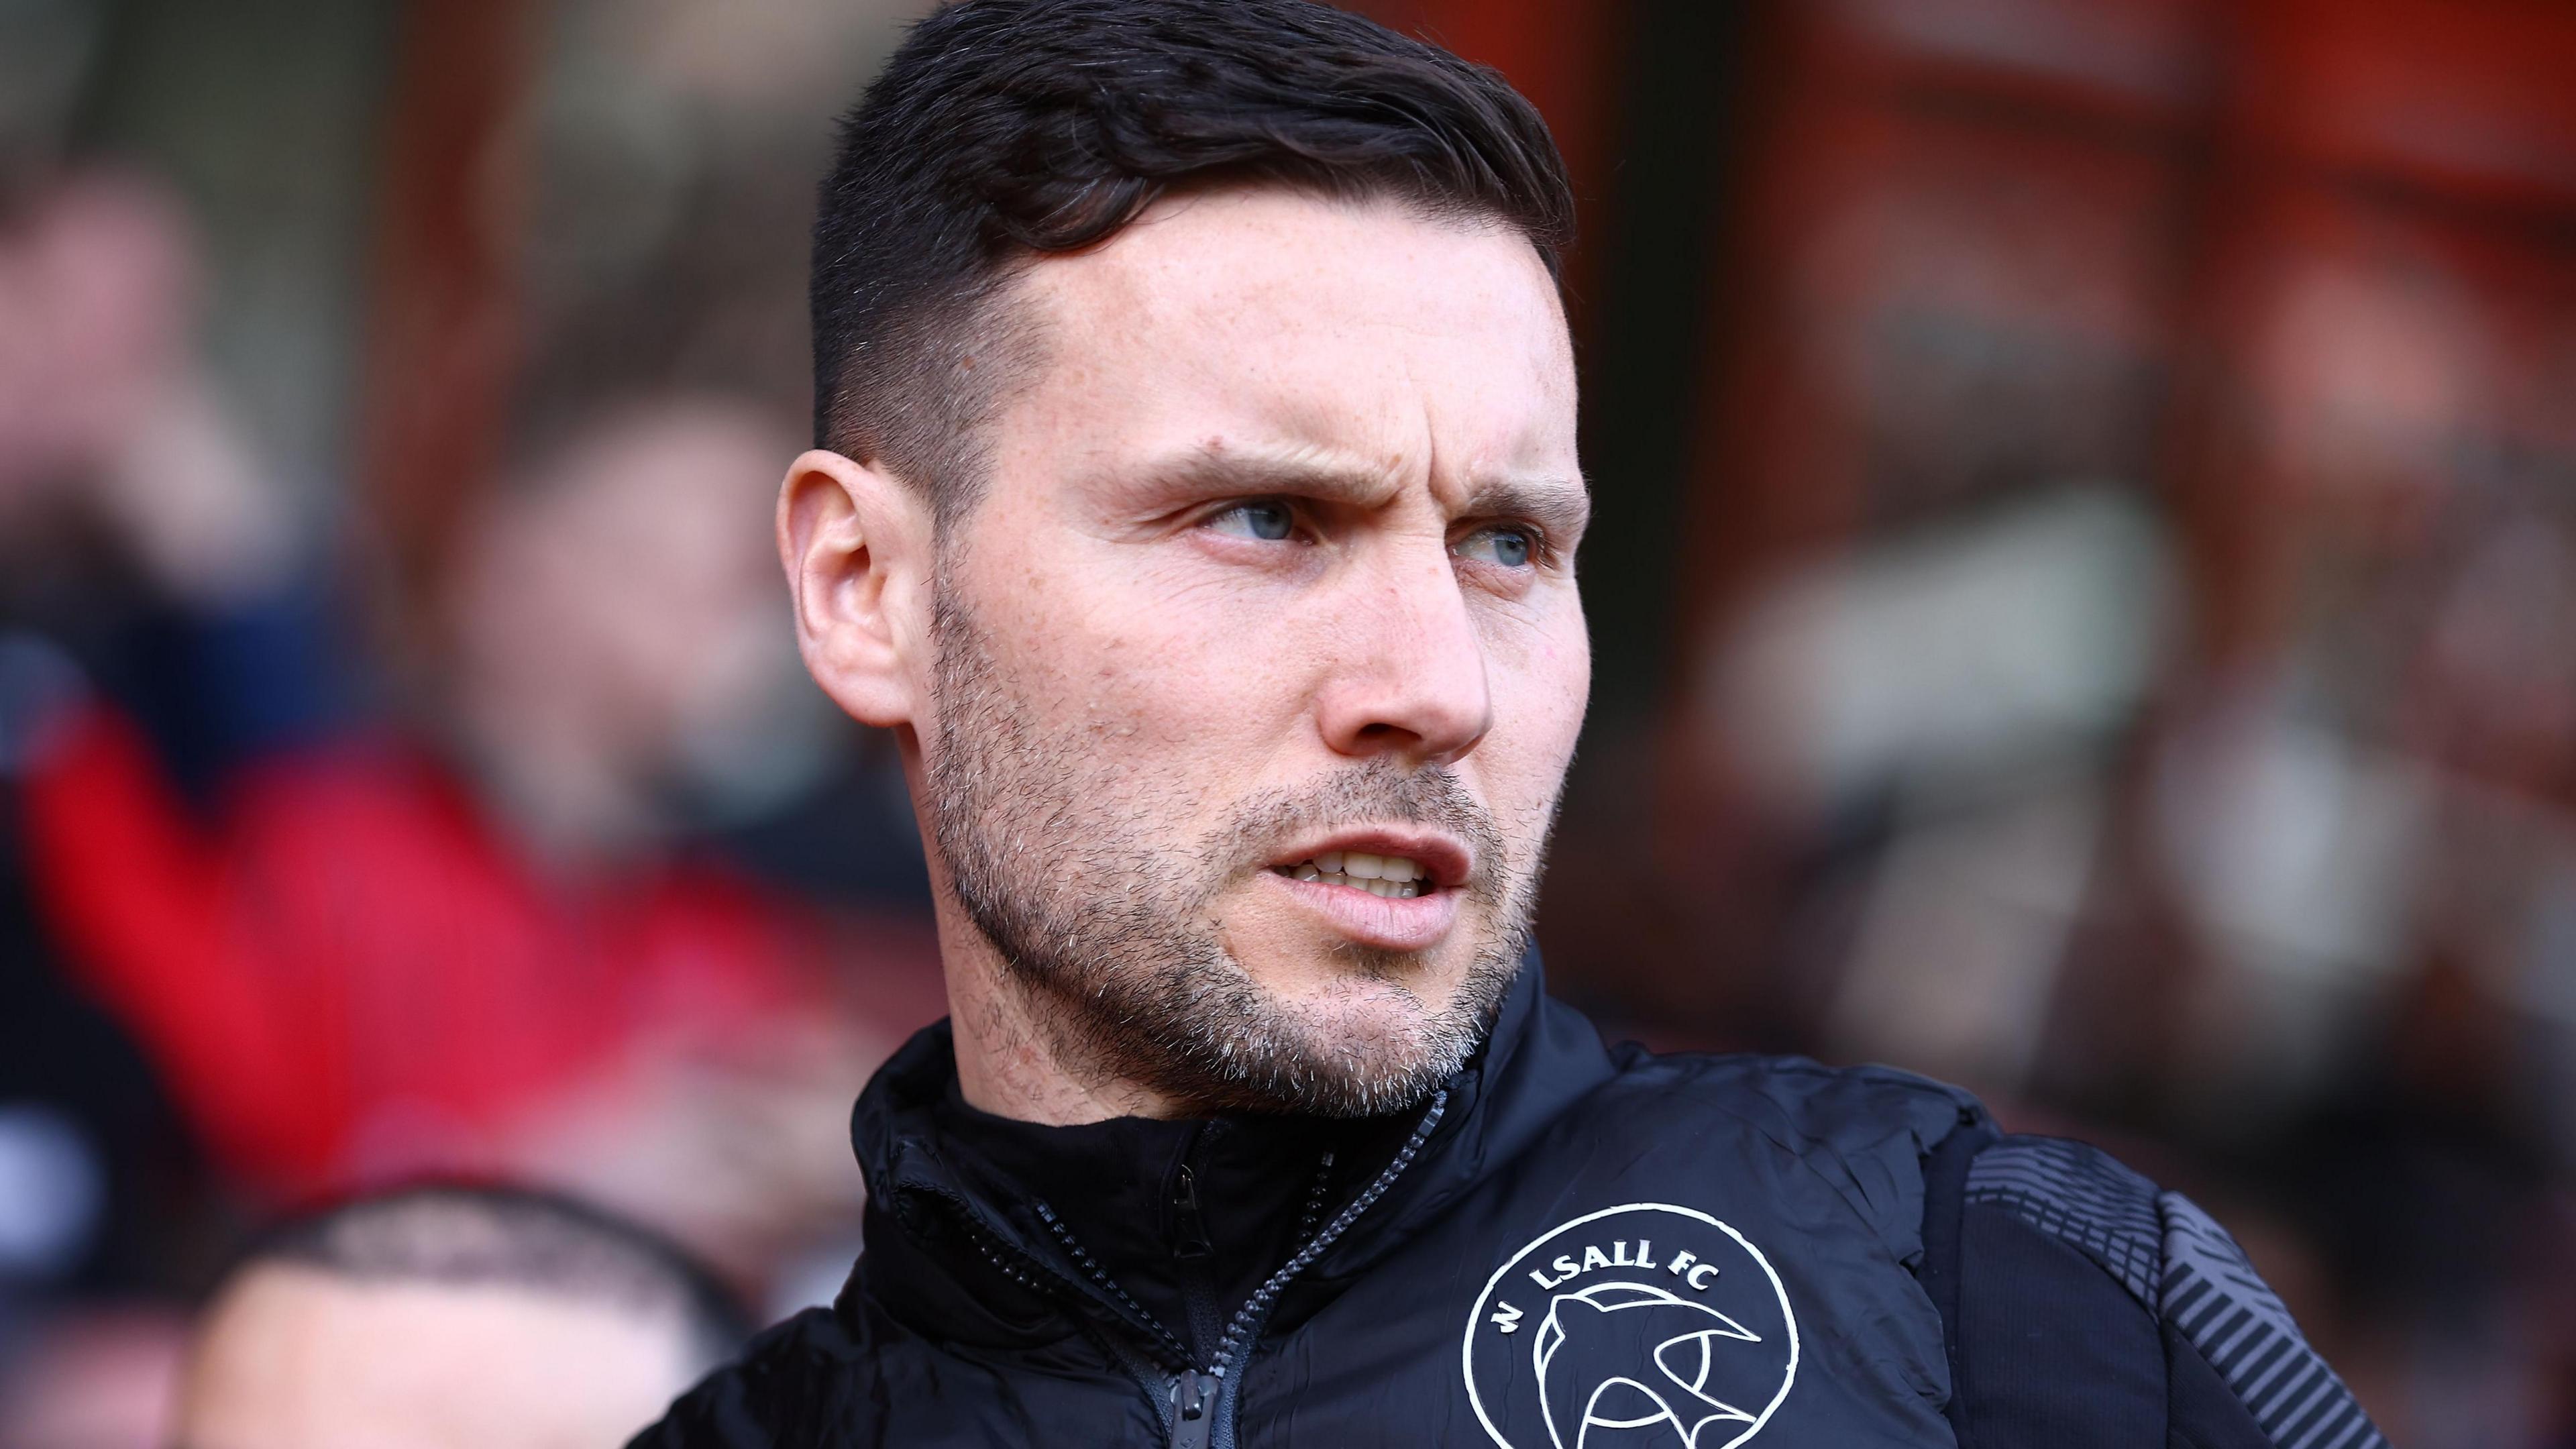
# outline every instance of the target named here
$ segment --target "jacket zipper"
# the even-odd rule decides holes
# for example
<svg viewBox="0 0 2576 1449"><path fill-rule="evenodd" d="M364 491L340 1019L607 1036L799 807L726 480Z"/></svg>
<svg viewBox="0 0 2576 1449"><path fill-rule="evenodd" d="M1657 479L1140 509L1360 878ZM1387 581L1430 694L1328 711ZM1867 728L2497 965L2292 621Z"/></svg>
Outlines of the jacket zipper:
<svg viewBox="0 0 2576 1449"><path fill-rule="evenodd" d="M1213 1439L1216 1394L1220 1381L1193 1368L1186 1368L1172 1382L1169 1402L1172 1412L1169 1443L1172 1449L1209 1449Z"/></svg>
<svg viewBox="0 0 2576 1449"><path fill-rule="evenodd" d="M1072 1236L1043 1200L1033 1202L1036 1212L1091 1279L1125 1309L1131 1323L1182 1366L1177 1374L1166 1375L1159 1412L1168 1410L1167 1427L1170 1449L1213 1449L1219 1416L1234 1402L1226 1392L1230 1378L1255 1341L1280 1293L1339 1239L1384 1194L1411 1164L1444 1115L1448 1091L1437 1090L1408 1140L1376 1178L1255 1290L1229 1321L1207 1369L1193 1367L1185 1345L1130 1297ZM940 1191L992 1264L1027 1286L1057 1296L1067 1293L1087 1297L1080 1286L1004 1242L963 1199ZM1142 1365L1113 1350L1143 1386L1147 1381Z"/></svg>
<svg viewBox="0 0 2576 1449"><path fill-rule="evenodd" d="M1204 1223L1195 1168L1186 1153L1174 1172L1170 1205L1171 1230L1169 1240L1191 1344L1213 1344L1223 1327L1224 1308L1209 1270L1215 1250Z"/></svg>
<svg viewBox="0 0 2576 1449"><path fill-rule="evenodd" d="M1167 1351L1170 1362L1185 1365L1192 1363L1192 1356L1186 1344L1139 1303L1096 1261L1043 1199L1032 1199L1033 1208L1061 1246L1083 1270L1094 1286L1109 1295L1126 1313L1133 1325L1145 1332L1156 1341L1157 1346Z"/></svg>
<svg viewBox="0 0 2576 1449"><path fill-rule="evenodd" d="M1213 1363L1203 1374L1186 1371L1175 1391L1176 1403L1188 1390L1197 1389L1206 1410L1199 1418L1175 1421L1171 1442L1173 1449L1206 1449L1214 1442L1217 1417L1234 1403L1226 1391L1228 1379L1249 1352L1282 1291L1338 1240L1393 1184L1411 1164L1443 1116L1448 1093L1445 1088L1435 1092L1425 1112L1403 1146L1375 1179L1253 1293L1235 1314L1219 1342Z"/></svg>
<svg viewBox="0 0 2576 1449"><path fill-rule="evenodd" d="M980 1252L997 1271L1040 1295L1079 1304L1091 1296L1079 1285L1032 1256L1010 1245L963 1197L944 1190L918 1187L912 1190L927 1193L947 1207ZM1157 1335L1175 1351L1171 1358L1157 1363L1151 1355L1138 1356L1129 1345L1077 1307L1072 1315L1076 1326L1134 1379L1151 1404L1156 1384L1169 1381L1168 1364L1188 1362L1188 1356L1166 1330L1121 1293L1116 1294L1138 1317L1130 1326L1151 1336Z"/></svg>
<svg viewBox="0 0 2576 1449"><path fill-rule="evenodd" d="M1194 1168L1185 1162L1177 1169L1173 1197L1176 1225L1174 1256L1184 1259L1194 1259L1208 1256L1214 1250L1205 1230L1197 1189Z"/></svg>

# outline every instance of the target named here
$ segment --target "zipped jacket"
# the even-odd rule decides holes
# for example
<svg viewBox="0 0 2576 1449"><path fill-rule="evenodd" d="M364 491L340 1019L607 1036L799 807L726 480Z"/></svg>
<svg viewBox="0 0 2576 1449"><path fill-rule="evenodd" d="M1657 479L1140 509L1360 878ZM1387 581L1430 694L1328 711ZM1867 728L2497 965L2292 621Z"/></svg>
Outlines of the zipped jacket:
<svg viewBox="0 0 2576 1449"><path fill-rule="evenodd" d="M961 1105L947 1026L925 1029L881 1071L858 1103L853 1135L870 1190L863 1255L839 1299L772 1328L635 1441L635 1449L1166 1444L1186 1449L1447 1445L1537 1449L2110 1445L2325 1449L2383 1442L2225 1235L2196 1210L2080 1144L2002 1136L1967 1093L1890 1069L1831 1069L1800 1059L1607 1050L1584 1018L1545 996L1533 958L1478 1057L1415 1111L1374 1124L1255 1119L1054 1129L996 1122Z"/></svg>

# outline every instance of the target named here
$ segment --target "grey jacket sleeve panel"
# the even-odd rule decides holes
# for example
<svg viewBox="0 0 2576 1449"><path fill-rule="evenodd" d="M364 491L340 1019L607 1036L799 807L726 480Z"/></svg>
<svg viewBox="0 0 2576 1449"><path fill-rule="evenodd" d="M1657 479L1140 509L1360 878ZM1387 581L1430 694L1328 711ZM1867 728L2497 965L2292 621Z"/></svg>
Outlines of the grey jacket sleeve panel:
<svg viewBox="0 0 2576 1449"><path fill-rule="evenodd" d="M2158 1311L2169 1331L2211 1368L2275 1449L2387 1449L2387 1442L2344 1384L2304 1338L2283 1303L2256 1272L2235 1240L2200 1208L2178 1193L2164 1192L2156 1198L2163 1239ZM2221 1441L2206 1438L2190 1441L2205 1447Z"/></svg>
<svg viewBox="0 0 2576 1449"><path fill-rule="evenodd" d="M1982 1151L1969 1168L1965 1192L1974 1244L1978 1220L1987 1223L1985 1258L2001 1272L1964 1275L1961 1355L1972 1362L2026 1360L2038 1347L2060 1355L2137 1321L2151 1322L2161 1347L2164 1393L2162 1440L2176 1449L2386 1449L2386 1441L2223 1228L2181 1194L2164 1191L2095 1148L2064 1140L2011 1136ZM2059 1281L2042 1289L2030 1255L2002 1251L1993 1230L2008 1223L2087 1260L2121 1290L2090 1304ZM1968 1405L1970 1420L2002 1424L2021 1413L2021 1374L1983 1376L2005 1402ZM2133 1394L2104 1392L2098 1383L2075 1402L2125 1402L2118 1437L2124 1442L2139 1430ZM1976 1449L2014 1449L2025 1435L2002 1431ZM2007 1319L2024 1324L2012 1343L1983 1325ZM2018 1310L1975 1309L1980 1298L2021 1302ZM2038 1319L2053 1320L2046 1341L2031 1326ZM2041 1385L2063 1397L2065 1384Z"/></svg>

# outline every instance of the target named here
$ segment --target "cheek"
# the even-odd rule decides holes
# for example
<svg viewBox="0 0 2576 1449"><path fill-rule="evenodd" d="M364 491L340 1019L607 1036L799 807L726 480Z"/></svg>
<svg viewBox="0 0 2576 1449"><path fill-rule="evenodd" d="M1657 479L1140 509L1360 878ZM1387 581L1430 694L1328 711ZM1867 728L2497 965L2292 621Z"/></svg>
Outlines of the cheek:
<svg viewBox="0 0 2576 1449"><path fill-rule="evenodd" d="M1539 627L1492 631L1488 637L1488 666L1495 703L1495 725L1476 753L1495 809L1507 818L1524 811L1535 824L1559 788L1580 734L1588 699L1591 655L1580 612L1569 611L1567 617L1546 621Z"/></svg>
<svg viewBox="0 0 2576 1449"><path fill-rule="evenodd" d="M1304 691L1297 687L1298 672L1277 654L1278 641L1253 630L1210 627L1142 630L1116 637L1097 655L1090 681L1094 713L1106 723L1183 759L1245 763L1264 754L1303 717Z"/></svg>
<svg viewBox="0 0 2576 1449"><path fill-rule="evenodd" d="M1241 759L1259 752L1298 719L1303 680L1296 640L1259 601L1146 577L1115 589L1070 588L1063 580L1023 575L995 603L1013 618L1006 636L996 620L984 615L1018 693L1038 714L1063 728L1091 733L1105 750L1151 747L1171 759Z"/></svg>
<svg viewBox="0 0 2576 1449"><path fill-rule="evenodd" d="M1580 608L1572 605L1525 617L1515 617L1485 631L1487 660L1499 716L1508 716L1516 733L1527 736L1531 750L1542 755L1550 750L1570 755L1587 706L1591 664L1588 635Z"/></svg>

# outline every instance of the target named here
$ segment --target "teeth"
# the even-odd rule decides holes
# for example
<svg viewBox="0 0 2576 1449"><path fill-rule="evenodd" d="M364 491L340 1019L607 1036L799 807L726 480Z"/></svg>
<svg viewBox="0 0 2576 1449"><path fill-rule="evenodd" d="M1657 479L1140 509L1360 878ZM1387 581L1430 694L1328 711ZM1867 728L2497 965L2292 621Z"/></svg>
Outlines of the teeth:
<svg viewBox="0 0 2576 1449"><path fill-rule="evenodd" d="M1282 874L1294 879L1363 890L1380 898L1409 899L1425 895L1433 888L1416 862L1404 857L1378 857L1360 853L1333 852L1295 865L1275 868Z"/></svg>

